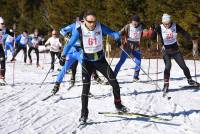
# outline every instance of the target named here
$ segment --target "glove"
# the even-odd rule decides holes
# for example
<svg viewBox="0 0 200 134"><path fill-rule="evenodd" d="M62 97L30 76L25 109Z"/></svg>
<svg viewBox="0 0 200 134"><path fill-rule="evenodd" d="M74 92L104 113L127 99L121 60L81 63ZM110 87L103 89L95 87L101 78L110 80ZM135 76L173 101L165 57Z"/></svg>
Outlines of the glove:
<svg viewBox="0 0 200 134"><path fill-rule="evenodd" d="M121 45L121 41L119 39L117 42L117 47L120 47Z"/></svg>
<svg viewBox="0 0 200 134"><path fill-rule="evenodd" d="M61 57L59 61L60 65L63 66L64 66L66 59L66 57L65 56L61 56Z"/></svg>

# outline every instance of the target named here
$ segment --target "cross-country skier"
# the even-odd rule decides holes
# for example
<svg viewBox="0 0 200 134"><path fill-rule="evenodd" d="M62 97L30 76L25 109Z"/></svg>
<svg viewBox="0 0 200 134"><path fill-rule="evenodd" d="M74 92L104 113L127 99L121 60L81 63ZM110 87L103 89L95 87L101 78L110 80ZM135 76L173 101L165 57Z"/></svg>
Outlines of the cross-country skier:
<svg viewBox="0 0 200 134"><path fill-rule="evenodd" d="M5 34L7 34L9 30L5 27L4 19L1 17L0 18L0 62L1 66L0 71L0 85L3 86L6 84L5 79L6 66L5 57L3 42L3 38Z"/></svg>
<svg viewBox="0 0 200 134"><path fill-rule="evenodd" d="M12 29L10 29L8 34L5 34L4 38L3 39L5 47L5 56L7 60L7 51L10 50L12 54L13 57L14 55L14 33Z"/></svg>
<svg viewBox="0 0 200 134"><path fill-rule="evenodd" d="M181 68L183 70L184 74L186 77L189 85L199 86L198 85L200 84L193 80L192 80L190 72L184 61L183 57L180 52L177 43L177 34L181 34L190 41L193 39L191 37L184 29L174 22L172 22L171 16L165 13L162 17L162 24L157 27L156 30L161 39L161 42L163 46L162 53L163 51L163 57L165 65L164 76L164 86L163 90L164 92L168 92L169 84L170 73L171 67L171 58L174 58L177 63Z"/></svg>
<svg viewBox="0 0 200 134"><path fill-rule="evenodd" d="M61 58L63 61L64 62L60 64L65 64L58 75L55 86L54 87L53 91L54 95L59 90L60 84L62 81L65 74L69 69L71 66L72 72L71 82L72 86L73 86L75 82L75 78L76 70L78 63L82 64L83 54L82 48L81 47L79 39L74 46L73 46L69 52L66 57L61 57ZM79 17L76 22L68 26L61 29L60 34L64 36L65 36L69 33L73 33L73 31L80 27L81 21L83 21L83 17ZM93 74L94 79L98 81L98 82L101 81L101 80L97 74L95 69L94 71ZM67 56L67 61L66 59Z"/></svg>
<svg viewBox="0 0 200 134"><path fill-rule="evenodd" d="M61 56L61 53L62 45L59 38L58 36L57 38L57 31L54 29L52 32L52 37L51 37L45 42L45 46L46 48L49 44L50 45L50 49L51 61L51 68L52 72L54 70L55 56L55 54L58 58L59 60Z"/></svg>
<svg viewBox="0 0 200 134"><path fill-rule="evenodd" d="M105 58L103 47L103 35L107 35L107 34L111 36L118 42L120 42L120 36L118 32L115 32L110 29L104 25L99 23L96 19L96 16L94 12L89 10L85 12L84 17L84 22L78 29L74 31L70 40L68 44L65 46L63 56L66 56L69 52L71 48L75 45L78 39L80 39L82 49L83 49L82 73L83 88L81 97L82 103L81 118L78 120L83 124L87 121L88 115L88 96L90 88L91 79L91 75L93 71L93 69L95 69L102 73L107 79L113 88L114 102L116 109L123 112L127 112L127 108L121 103L120 90L120 88L115 76L112 70L108 64Z"/></svg>
<svg viewBox="0 0 200 134"><path fill-rule="evenodd" d="M17 45L17 49L14 54L12 59L11 60L11 61L15 61L16 59L15 58L20 51L23 50L24 56L24 63L26 63L27 57L27 45L29 41L28 32L25 30L22 34L18 35L16 39L15 40L15 41Z"/></svg>
<svg viewBox="0 0 200 134"><path fill-rule="evenodd" d="M38 68L40 66L39 63L39 49L38 48L40 43L41 45L42 39L39 35L39 33L37 29L36 30L35 28L34 33L31 37L29 43L28 57L29 57L30 64L32 64L32 59L31 54L32 50L34 50L36 55L37 60L36 64Z"/></svg>
<svg viewBox="0 0 200 134"><path fill-rule="evenodd" d="M120 34L123 35L124 35L128 38L125 38L125 44L123 46L125 50L128 54L132 54L134 56L136 65L135 66L134 68L135 70L133 77L133 81L138 81L139 79L139 75L141 63L141 54L140 47L141 39L143 32L144 31L146 30L144 24L140 22L140 17L136 15L132 17L132 22L126 25L120 30ZM120 59L115 68L114 73L116 77L121 67L124 63L128 56L123 50L121 53Z"/></svg>

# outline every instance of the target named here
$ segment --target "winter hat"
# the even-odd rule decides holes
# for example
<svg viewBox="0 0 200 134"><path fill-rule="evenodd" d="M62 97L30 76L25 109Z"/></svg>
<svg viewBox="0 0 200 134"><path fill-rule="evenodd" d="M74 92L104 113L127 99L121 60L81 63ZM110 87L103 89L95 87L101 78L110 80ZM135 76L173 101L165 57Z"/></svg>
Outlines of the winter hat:
<svg viewBox="0 0 200 134"><path fill-rule="evenodd" d="M132 21L140 22L140 17L136 15L132 17Z"/></svg>
<svg viewBox="0 0 200 134"><path fill-rule="evenodd" d="M2 17L0 17L0 23L4 23L4 21Z"/></svg>
<svg viewBox="0 0 200 134"><path fill-rule="evenodd" d="M171 16L166 13L164 13L162 17L162 23L167 23L171 22Z"/></svg>

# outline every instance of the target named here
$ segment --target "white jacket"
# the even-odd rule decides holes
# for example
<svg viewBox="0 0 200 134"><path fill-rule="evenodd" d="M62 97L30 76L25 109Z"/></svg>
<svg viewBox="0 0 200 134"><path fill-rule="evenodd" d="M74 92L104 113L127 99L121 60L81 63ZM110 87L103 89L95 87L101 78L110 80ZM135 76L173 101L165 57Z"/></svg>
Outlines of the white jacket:
<svg viewBox="0 0 200 134"><path fill-rule="evenodd" d="M62 45L58 37L51 37L45 42L45 46L49 44L50 44L50 51L57 52L62 51L59 49L63 46Z"/></svg>

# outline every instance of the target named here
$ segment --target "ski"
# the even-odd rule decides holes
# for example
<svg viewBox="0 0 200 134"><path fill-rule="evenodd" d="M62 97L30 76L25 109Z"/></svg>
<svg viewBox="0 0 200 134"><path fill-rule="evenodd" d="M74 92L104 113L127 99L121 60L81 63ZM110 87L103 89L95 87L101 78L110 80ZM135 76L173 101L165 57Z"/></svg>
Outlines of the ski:
<svg viewBox="0 0 200 134"><path fill-rule="evenodd" d="M172 97L168 95L168 92L163 92L163 93L162 97L165 98L167 98L169 101L171 98Z"/></svg>
<svg viewBox="0 0 200 134"><path fill-rule="evenodd" d="M79 123L77 127L76 126L75 130L72 131L72 134L75 134L80 133L81 130L87 127L87 125L91 125L95 123L91 121L93 120L89 120L87 121L83 124L84 123Z"/></svg>
<svg viewBox="0 0 200 134"><path fill-rule="evenodd" d="M191 88L192 90L192 88L196 89L200 89L200 85L187 85L185 86L178 86L181 88Z"/></svg>
<svg viewBox="0 0 200 134"><path fill-rule="evenodd" d="M74 84L72 84L66 89L69 90L73 87L74 87Z"/></svg>
<svg viewBox="0 0 200 134"><path fill-rule="evenodd" d="M120 116L131 117L137 117L135 118L139 117L148 118L149 119L161 121L168 121L172 120L170 119L159 117L155 115L144 114L132 112L126 112L128 113L122 112L100 112L97 114L100 114L108 116L115 116L122 117Z"/></svg>
<svg viewBox="0 0 200 134"><path fill-rule="evenodd" d="M41 100L44 101L45 101L54 96L59 96L59 94L51 94L46 97Z"/></svg>

